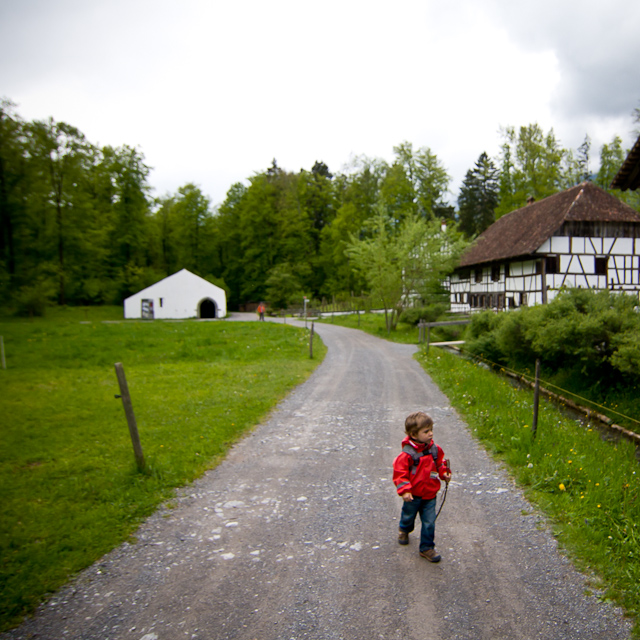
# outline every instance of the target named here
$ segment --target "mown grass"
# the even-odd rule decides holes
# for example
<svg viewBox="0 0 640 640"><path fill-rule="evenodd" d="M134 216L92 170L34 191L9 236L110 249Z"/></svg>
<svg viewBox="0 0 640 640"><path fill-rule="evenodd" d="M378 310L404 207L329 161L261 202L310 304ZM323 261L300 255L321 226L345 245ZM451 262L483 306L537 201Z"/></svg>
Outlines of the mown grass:
<svg viewBox="0 0 640 640"><path fill-rule="evenodd" d="M314 360L309 359L308 332L288 325L267 323L207 322L93 322L116 315L116 309L91 310L58 310L47 318L30 321L0 320L0 333L4 338L8 369L0 371L0 518L0 630L14 625L48 594L61 586L68 578L132 535L139 523L171 495L174 488L188 483L221 460L232 443L258 423L292 388L308 377L327 351L319 339L314 341ZM113 397L120 393L113 365L120 361L124 365L146 462L144 474L137 471L121 401Z"/></svg>
<svg viewBox="0 0 640 640"><path fill-rule="evenodd" d="M533 391L514 388L510 383L483 367L434 348L427 359L422 352L418 359L464 418L474 433L487 449L504 462L529 499L549 517L556 537L579 567L596 575L594 586L604 591L604 597L622 606L635 621L634 634L640 638L640 470L634 445L626 440L615 442L604 440L600 432L568 417L555 406L541 399L536 438L532 436Z"/></svg>

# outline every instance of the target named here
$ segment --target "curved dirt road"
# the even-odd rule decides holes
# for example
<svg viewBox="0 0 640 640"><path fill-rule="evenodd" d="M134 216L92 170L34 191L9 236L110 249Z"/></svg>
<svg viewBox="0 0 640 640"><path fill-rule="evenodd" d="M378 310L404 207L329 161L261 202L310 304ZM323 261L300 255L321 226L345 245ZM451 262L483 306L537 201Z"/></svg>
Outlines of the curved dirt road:
<svg viewBox="0 0 640 640"><path fill-rule="evenodd" d="M325 640L582 639L628 639L630 627L618 611L585 594L585 581L557 551L555 541L503 471L479 448L444 396L412 358L414 347L388 343L357 331L319 324L316 329L330 349L318 371L279 406L269 419L235 447L220 466L177 495L173 508L163 508L140 527L136 544L121 546L87 571L21 627L1 637L6 639L149 640L199 639L204 640ZM415 533L408 547L397 545L397 522L401 503L391 482L391 462L399 451L405 415L416 409L427 409L435 418L435 437L452 461L454 480L437 526L436 545L443 557L441 564L432 565L419 558Z"/></svg>

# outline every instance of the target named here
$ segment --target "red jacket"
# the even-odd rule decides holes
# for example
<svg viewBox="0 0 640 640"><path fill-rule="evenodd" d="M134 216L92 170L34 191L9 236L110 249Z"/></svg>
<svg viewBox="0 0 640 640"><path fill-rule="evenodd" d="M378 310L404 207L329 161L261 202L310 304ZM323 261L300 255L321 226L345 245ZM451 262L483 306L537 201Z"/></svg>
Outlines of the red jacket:
<svg viewBox="0 0 640 640"><path fill-rule="evenodd" d="M441 485L440 479L444 479L443 474L447 468L443 465L444 451L437 445L437 464L434 463L433 456L428 452L420 458L417 468L412 472L414 464L413 458L409 453L401 452L396 458L393 464L393 480L399 495L409 492L415 497L426 499L431 499L436 497ZM419 453L425 450L426 445L411 440L407 435L402 442L403 447L407 444L411 446Z"/></svg>

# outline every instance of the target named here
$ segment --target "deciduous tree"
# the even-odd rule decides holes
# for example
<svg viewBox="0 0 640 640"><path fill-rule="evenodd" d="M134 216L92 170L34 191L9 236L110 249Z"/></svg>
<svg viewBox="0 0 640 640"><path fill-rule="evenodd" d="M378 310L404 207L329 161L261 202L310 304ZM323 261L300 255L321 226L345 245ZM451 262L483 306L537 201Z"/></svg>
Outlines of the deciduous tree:
<svg viewBox="0 0 640 640"><path fill-rule="evenodd" d="M347 253L354 266L363 276L369 287L370 294L381 301L385 312L387 331L394 330L402 312L406 307L422 301L435 292L439 292L445 276L452 271L467 244L460 233L436 220L428 221L416 215L406 218L398 226L381 202L370 224L372 232L370 237L359 239L353 235L347 247Z"/></svg>
<svg viewBox="0 0 640 640"><path fill-rule="evenodd" d="M539 125L534 123L520 128L517 135L514 127L508 127L502 130L503 142L501 150L500 201L496 211L496 218L525 205L529 198L542 199L564 189L564 176L562 167L566 152L559 144L552 129L546 134Z"/></svg>
<svg viewBox="0 0 640 640"><path fill-rule="evenodd" d="M37 182L42 191L39 204L34 203L41 210L44 235L49 237L55 247L55 260L58 283L58 304L66 304L66 289L69 267L67 253L75 241L76 249L80 249L83 242L82 226L86 218L83 211L87 204L82 192L83 173L87 171L92 155L92 148L78 129L64 122L56 122L51 118L47 121L36 121L28 126L30 151L37 174ZM54 255L51 247L43 246L45 256L53 263Z"/></svg>
<svg viewBox="0 0 640 640"><path fill-rule="evenodd" d="M26 182L27 162L26 153L23 136L24 124L15 110L15 104L3 98L0 102L0 292L6 287L10 287L15 276L17 255L16 240L16 228L19 224L18 220L24 216L24 194L21 194L21 187Z"/></svg>

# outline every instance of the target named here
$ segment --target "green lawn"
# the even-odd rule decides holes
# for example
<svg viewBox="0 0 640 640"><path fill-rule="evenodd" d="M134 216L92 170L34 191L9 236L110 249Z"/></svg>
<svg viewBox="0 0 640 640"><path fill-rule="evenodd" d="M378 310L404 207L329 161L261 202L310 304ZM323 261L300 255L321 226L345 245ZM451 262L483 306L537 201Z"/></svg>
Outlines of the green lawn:
<svg viewBox="0 0 640 640"><path fill-rule="evenodd" d="M0 370L0 413L3 417L0 433L0 630L10 627L70 577L134 533L138 524L172 494L173 488L188 483L221 460L231 444L258 423L290 390L308 377L327 351L318 338L314 339L314 358L309 360L308 331L281 324L224 322L102 322L105 318L121 316L121 309L55 310L47 318L22 321L0 317L0 335L4 336L7 370ZM127 426L114 369L115 362L122 362L126 373L147 466L144 474L137 471Z"/></svg>

